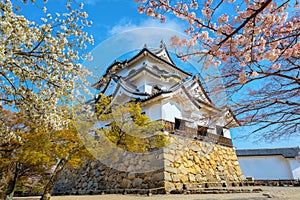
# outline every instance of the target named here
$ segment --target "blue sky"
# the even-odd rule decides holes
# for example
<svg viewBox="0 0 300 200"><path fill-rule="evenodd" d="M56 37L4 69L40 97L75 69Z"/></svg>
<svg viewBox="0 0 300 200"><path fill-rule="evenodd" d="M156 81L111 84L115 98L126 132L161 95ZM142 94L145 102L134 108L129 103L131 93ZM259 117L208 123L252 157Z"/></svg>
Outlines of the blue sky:
<svg viewBox="0 0 300 200"><path fill-rule="evenodd" d="M154 46L160 42L160 35L162 38L175 32L179 34L183 32L186 25L183 21L175 18L168 18L166 23L162 24L158 21L140 14L137 11L138 4L133 1L135 0L83 0L84 4L85 4L84 9L89 15L89 19L93 21L93 26L87 30L90 33L94 36L95 41L95 45L89 47L89 50L93 51L95 59L93 61L95 66L93 69L99 74L103 71L108 64L114 61L115 58L120 56L125 51L129 49L142 48L144 43L151 43L148 41L155 39ZM299 138L295 137L281 139L272 143L261 141L256 141L256 138L251 137L247 139L233 139L234 146L239 149L246 148L270 148L294 146L299 146ZM146 27L159 27L161 31L154 33L150 31L142 31L143 36L139 35L138 39L139 41L132 46L134 47L121 48L122 44L115 39L124 31L130 31ZM34 5L30 4L22 7L21 13L30 19L42 23L40 18L43 13L41 11L44 5L40 0ZM49 0L47 7L50 12L60 12L65 11L65 0ZM232 136L234 137L248 133L248 127L244 127L232 130ZM95 64L97 61L101 60L101 55L108 59L104 62ZM120 46L115 45L106 49L102 47L109 46L112 41ZM74 3L79 5L80 0L74 0ZM121 52L114 53L109 53L114 50ZM120 40L125 37L121 34ZM102 48L102 52L98 50ZM109 57L105 55L110 54ZM165 32L169 32L166 35Z"/></svg>

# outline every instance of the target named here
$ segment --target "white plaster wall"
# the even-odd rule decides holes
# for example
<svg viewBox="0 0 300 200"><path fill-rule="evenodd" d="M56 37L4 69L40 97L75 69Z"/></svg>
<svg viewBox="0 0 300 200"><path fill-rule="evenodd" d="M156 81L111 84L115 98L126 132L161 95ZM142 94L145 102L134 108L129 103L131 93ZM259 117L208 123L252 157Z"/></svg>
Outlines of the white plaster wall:
<svg viewBox="0 0 300 200"><path fill-rule="evenodd" d="M143 109L143 110L145 113L152 121L156 120L160 120L162 119L161 104L159 103L155 103L157 104L149 105L145 106Z"/></svg>
<svg viewBox="0 0 300 200"><path fill-rule="evenodd" d="M229 138L231 138L230 130L228 129L223 128L224 137Z"/></svg>
<svg viewBox="0 0 300 200"><path fill-rule="evenodd" d="M151 94L152 92L152 87L156 80L146 73L147 74L145 74L132 82L135 86L136 85L140 92L145 92Z"/></svg>
<svg viewBox="0 0 300 200"><path fill-rule="evenodd" d="M293 179L293 175L291 171L290 164L288 160L281 156L247 156L243 157L238 157L238 160L240 164L242 171L246 177L253 177L258 180L270 180L289 179Z"/></svg>
<svg viewBox="0 0 300 200"><path fill-rule="evenodd" d="M162 109L162 119L175 123L175 118L182 118L181 108L174 102L170 101L165 101L167 102L163 102Z"/></svg>
<svg viewBox="0 0 300 200"><path fill-rule="evenodd" d="M149 94L153 93L152 92L152 86L151 85L146 83L145 86L145 92Z"/></svg>
<svg viewBox="0 0 300 200"><path fill-rule="evenodd" d="M145 86L144 88L145 84L145 80L141 79L137 79L139 80L134 80L136 81L132 82L135 86L136 84L137 89L138 87L139 92L145 92Z"/></svg>
<svg viewBox="0 0 300 200"><path fill-rule="evenodd" d="M294 180L295 179L300 179L300 164L299 160L293 159L295 158L291 158L290 157L289 162L292 172Z"/></svg>

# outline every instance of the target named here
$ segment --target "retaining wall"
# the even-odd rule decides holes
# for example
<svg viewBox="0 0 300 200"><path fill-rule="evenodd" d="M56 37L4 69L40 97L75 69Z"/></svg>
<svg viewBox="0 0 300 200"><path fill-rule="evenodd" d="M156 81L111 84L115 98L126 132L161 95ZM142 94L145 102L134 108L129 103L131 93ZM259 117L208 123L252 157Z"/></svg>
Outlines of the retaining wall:
<svg viewBox="0 0 300 200"><path fill-rule="evenodd" d="M87 162L83 165L76 169L66 169L62 172L54 190L54 194L97 194L103 191L112 191L121 192L125 189L129 190L150 190L164 192L175 190L180 190L184 187L193 188L198 188L206 186L222 186L234 183L238 184L245 180L239 165L237 157L233 148L213 144L201 141L175 136L168 136L170 144L165 148L146 154L141 155L128 153L118 160L118 163L104 164L100 161L96 160ZM122 164L122 168L118 168L118 164Z"/></svg>

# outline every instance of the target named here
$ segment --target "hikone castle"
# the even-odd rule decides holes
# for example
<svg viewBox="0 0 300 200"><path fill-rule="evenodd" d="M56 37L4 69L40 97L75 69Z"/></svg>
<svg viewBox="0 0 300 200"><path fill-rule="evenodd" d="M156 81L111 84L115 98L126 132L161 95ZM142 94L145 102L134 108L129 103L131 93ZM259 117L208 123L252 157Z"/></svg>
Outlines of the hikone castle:
<svg viewBox="0 0 300 200"><path fill-rule="evenodd" d="M97 160L91 161L77 169L65 170L55 188L55 194L96 194L102 191L144 189L164 191L180 190L185 187L194 188L204 187L205 185L218 186L234 184L240 184L245 178L241 171L232 142L229 128L238 127L239 123L229 108L217 107L206 92L197 75L189 73L183 70L173 62L163 41L158 48L153 49L145 47L129 59L122 61L116 61L110 66L102 77L109 77L104 85L102 79L93 86L107 96L111 96L116 103L124 103L134 99L140 101L144 113L152 120L161 120L165 125L164 132L167 136L170 144L146 158L144 157L124 155L120 161L123 165L122 170ZM109 74L114 67L115 72L113 76ZM155 162L155 168L148 167ZM137 170L131 170L133 165Z"/></svg>

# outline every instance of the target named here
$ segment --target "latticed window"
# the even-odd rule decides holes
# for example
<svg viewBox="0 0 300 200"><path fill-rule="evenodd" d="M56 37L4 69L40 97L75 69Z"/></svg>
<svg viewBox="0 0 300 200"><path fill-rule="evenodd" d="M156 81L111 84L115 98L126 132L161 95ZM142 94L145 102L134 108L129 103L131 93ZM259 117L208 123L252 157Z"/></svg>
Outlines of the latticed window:
<svg viewBox="0 0 300 200"><path fill-rule="evenodd" d="M200 136L207 136L207 133L208 127L198 126L197 135Z"/></svg>

